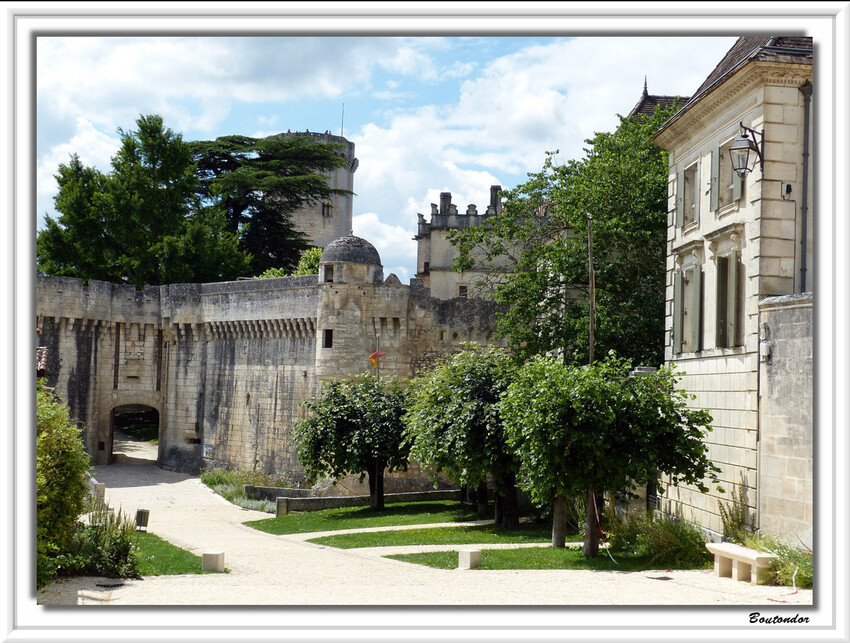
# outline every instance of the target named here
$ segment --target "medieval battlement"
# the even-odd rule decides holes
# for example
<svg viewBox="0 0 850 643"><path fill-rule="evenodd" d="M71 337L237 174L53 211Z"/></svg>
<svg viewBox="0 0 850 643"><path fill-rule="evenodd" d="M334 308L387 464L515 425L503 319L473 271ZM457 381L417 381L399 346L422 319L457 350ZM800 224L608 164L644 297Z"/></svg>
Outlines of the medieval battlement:
<svg viewBox="0 0 850 643"><path fill-rule="evenodd" d="M477 226L483 224L486 219L501 212L502 206L499 197L501 186L493 185L490 189L490 203L482 213L475 204L469 204L465 212L461 214L456 205L451 202L452 198L451 192L441 192L439 204L431 204L431 219L428 223L423 214L418 214L418 230L415 239L419 240L424 237L430 236L433 229L457 229Z"/></svg>

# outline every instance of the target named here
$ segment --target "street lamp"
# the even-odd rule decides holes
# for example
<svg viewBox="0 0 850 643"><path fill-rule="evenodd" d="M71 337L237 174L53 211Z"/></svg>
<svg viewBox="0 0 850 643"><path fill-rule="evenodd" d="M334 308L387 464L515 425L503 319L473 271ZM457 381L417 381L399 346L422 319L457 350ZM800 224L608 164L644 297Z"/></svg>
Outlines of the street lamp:
<svg viewBox="0 0 850 643"><path fill-rule="evenodd" d="M735 140L729 149L731 162L733 170L743 179L747 174L753 170L756 158L757 158L760 164L760 168L763 172L764 154L763 156L764 130L760 133L752 129L745 126L741 121L740 125L742 132ZM752 155L752 167L749 161ZM760 137L756 142L756 136Z"/></svg>

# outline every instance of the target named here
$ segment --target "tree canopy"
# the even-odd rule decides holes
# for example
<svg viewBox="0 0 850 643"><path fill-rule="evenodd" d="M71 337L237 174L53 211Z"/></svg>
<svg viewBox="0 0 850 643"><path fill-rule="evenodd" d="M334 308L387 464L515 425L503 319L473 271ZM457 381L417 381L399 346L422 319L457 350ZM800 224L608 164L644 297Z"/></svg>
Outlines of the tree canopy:
<svg viewBox="0 0 850 643"><path fill-rule="evenodd" d="M331 380L324 385L320 396L304 403L312 415L296 423L294 432L299 460L312 482L321 476L327 476L336 482L349 474L359 475L361 482L368 475L371 509L384 508L383 476L385 471L406 470L409 461L410 443L406 435L403 419L406 403L406 395L400 384L393 378L378 379L370 374L341 380Z"/></svg>
<svg viewBox="0 0 850 643"><path fill-rule="evenodd" d="M677 377L674 370L663 368L656 372L629 377L630 362L609 356L591 365L573 366L553 357L535 357L528 361L508 388L500 406L509 445L517 452L521 463L519 480L537 504L554 504L553 545L564 546L562 535L565 531L565 500L572 496L587 496L591 503L593 495L605 491L621 491L655 481L660 473L669 474L674 483L685 482L707 492L706 479L716 483L718 469L711 463L703 437L710 429L711 416L707 411L687 407L688 395L674 387ZM599 539L593 512L589 511L585 534L585 555L595 556Z"/></svg>
<svg viewBox="0 0 850 643"><path fill-rule="evenodd" d="M589 324L588 216L592 216L592 237L596 291L595 352L602 355L611 350L638 363L657 365L663 362L665 255L667 212L667 154L648 139L677 107L659 109L652 117L622 119L614 133L599 133L587 141L584 158L556 165L556 153L548 153L542 171L529 174L528 182L504 193L503 213L489 219L489 225L464 229L453 237L459 248L458 270L468 269L482 256L486 265L505 255L514 265L514 271L490 286L496 300L507 307L499 319L499 334L508 338L515 353L524 357L559 350L567 361L588 362Z"/></svg>
<svg viewBox="0 0 850 643"><path fill-rule="evenodd" d="M225 230L225 219L217 209L202 207L197 197L198 181L189 148L180 135L165 127L161 116L140 116L135 131L126 132L120 129L121 147L112 160L112 170L107 174L83 165L77 155L72 156L69 164L61 164L56 178L60 189L54 201L60 218L46 217L46 227L37 235L37 266L42 273L131 284L137 287L179 282L217 281L236 278L247 273L249 257L237 247L237 237Z"/></svg>
<svg viewBox="0 0 850 643"><path fill-rule="evenodd" d="M444 471L459 484L475 487L485 482L489 473L495 484L499 509L496 521L507 527L516 527L519 522L516 488L516 473L519 467L519 461L507 444L502 421L498 408L499 400L511 381L514 370L512 361L504 351L495 347L482 348L476 345L467 345L464 351L439 361L432 371L412 382L407 422L414 444L411 455L413 459L437 472Z"/></svg>
<svg viewBox="0 0 850 643"><path fill-rule="evenodd" d="M291 214L301 207L324 201L333 195L348 192L329 187L326 173L345 165L345 159L338 153L339 144L321 142L310 136L272 136L264 138L241 136L224 136L211 141L197 141L189 144L199 175L199 193L204 202L218 205L224 213L227 231L239 236L239 248L251 255L250 274L260 274L272 268L290 271L295 268L301 255L309 247L306 237L295 228Z"/></svg>

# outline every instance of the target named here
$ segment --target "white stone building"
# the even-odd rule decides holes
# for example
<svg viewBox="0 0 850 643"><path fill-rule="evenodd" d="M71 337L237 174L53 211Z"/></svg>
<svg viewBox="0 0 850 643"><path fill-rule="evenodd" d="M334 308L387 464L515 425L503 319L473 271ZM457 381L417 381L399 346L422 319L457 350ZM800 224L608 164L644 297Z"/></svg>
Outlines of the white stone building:
<svg viewBox="0 0 850 643"><path fill-rule="evenodd" d="M653 139L670 154L665 359L685 373L681 385L695 396L694 406L712 411L714 430L708 438L711 459L721 468L725 493L702 494L690 487L669 487L661 500L661 510L697 523L718 538L723 532L717 501L730 502L742 484L754 527L791 543L811 545L813 508L812 341L813 242L813 130L812 113L813 44L811 37L741 37L682 109L663 126ZM751 154L751 171L741 178L732 168L729 148L743 132L759 149Z"/></svg>

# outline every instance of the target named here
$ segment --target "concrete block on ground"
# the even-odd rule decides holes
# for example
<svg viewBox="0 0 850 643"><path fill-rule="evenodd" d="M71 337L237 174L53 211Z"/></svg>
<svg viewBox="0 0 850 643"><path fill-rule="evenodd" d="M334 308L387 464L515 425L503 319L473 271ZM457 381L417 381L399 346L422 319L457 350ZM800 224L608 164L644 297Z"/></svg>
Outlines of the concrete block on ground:
<svg viewBox="0 0 850 643"><path fill-rule="evenodd" d="M224 570L224 552L206 552L202 554L202 571L223 572Z"/></svg>
<svg viewBox="0 0 850 643"><path fill-rule="evenodd" d="M280 516L287 515L288 513L289 498L285 497L276 497L276 516Z"/></svg>
<svg viewBox="0 0 850 643"><path fill-rule="evenodd" d="M481 561L481 550L475 549L465 549L458 552L459 557L458 568L461 569L475 569L480 567Z"/></svg>

